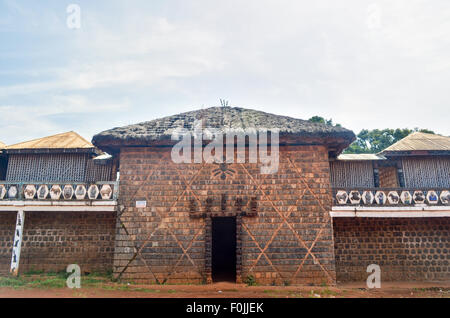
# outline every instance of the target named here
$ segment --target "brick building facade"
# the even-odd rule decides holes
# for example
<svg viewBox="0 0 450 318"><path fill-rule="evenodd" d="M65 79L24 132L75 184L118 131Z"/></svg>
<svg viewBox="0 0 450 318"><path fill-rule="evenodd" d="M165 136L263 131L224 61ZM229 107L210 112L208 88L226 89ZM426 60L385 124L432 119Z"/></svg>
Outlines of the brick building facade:
<svg viewBox="0 0 450 318"><path fill-rule="evenodd" d="M226 217L234 218L236 229L236 280L241 281L252 275L263 284L334 282L335 276L333 243L331 219L328 212L331 208L328 156L327 148L321 146L293 146L280 148L280 167L276 174L261 175L259 164L231 164L226 167L232 173L224 179L213 173L219 166L215 164L176 164L171 162L170 149L162 148L122 148L120 155L121 169L120 204L125 207L119 218L121 223L116 241L114 272L126 279L175 283L210 281L215 272L212 265L214 219ZM147 201L147 208L135 207L135 201Z"/></svg>
<svg viewBox="0 0 450 318"><path fill-rule="evenodd" d="M215 107L105 131L93 137L93 143L110 154L72 166L70 161L81 152L92 152L94 145L75 138L85 149L67 146L67 136L78 138L76 134L62 134L22 144L3 151L3 178L9 174L17 176L0 182L0 275L13 272L15 255L20 255L20 273L32 270L59 271L73 263L80 265L82 272L113 271L116 278L143 283L207 283L221 281L245 282L251 280L261 284L332 284L350 281L366 282L368 264L380 264L383 281L410 280L429 281L450 279L450 241L449 218L450 142L449 137L420 135L421 140L431 137L439 149L406 152L396 144L385 154L339 155L356 137L346 129L241 108ZM268 154L278 150L277 169L268 174L262 172L261 143L256 153L251 151L251 132L241 145L238 138L232 140L232 163L224 152L224 162L208 162L203 155L198 159L194 146L190 162L176 163L172 157L174 148L173 131L179 128L195 131L195 122L200 122L202 129L219 129L219 134L226 135L227 129L253 131L263 128L279 132L278 148L269 139ZM46 169L52 169L52 164L76 170L80 178L57 173L58 180L46 180ZM54 138L66 149L52 149L53 159L48 161L48 150L38 147L55 145ZM120 183L111 180L119 169ZM204 151L209 145L202 140L199 147ZM243 163L237 160L242 150L245 155ZM43 180L35 180L37 171ZM407 139L407 147L415 144Z"/></svg>
<svg viewBox="0 0 450 318"><path fill-rule="evenodd" d="M11 254L13 243L14 234L16 218L16 212L10 211L12 212L4 212L0 213L0 275L5 275L10 271Z"/></svg>
<svg viewBox="0 0 450 318"><path fill-rule="evenodd" d="M335 245L337 282L356 281L364 282L368 275L366 269L369 264L378 264L382 270L381 275L382 281L425 281L450 280L450 221L448 217L431 217L427 218L334 218L333 224Z"/></svg>
<svg viewBox="0 0 450 318"><path fill-rule="evenodd" d="M5 274L10 272L14 275L30 271L41 271L52 272L65 271L69 264L78 264L83 272L102 272L111 271L113 258L116 227L116 209L113 192L115 183L109 181L113 178L112 159L96 159L99 152L93 145L74 132L69 132L4 147L0 155L5 163L5 172L0 177L0 273Z"/></svg>
<svg viewBox="0 0 450 318"><path fill-rule="evenodd" d="M116 228L116 214L109 212L48 212L41 211L37 212L26 212L26 224L23 234L20 262L20 272L36 271L53 272L65 271L69 264L78 264L83 272L106 272L111 271L114 249L114 243ZM5 274L9 272L11 263L11 252L14 241L14 231L16 220L16 212L1 212L0 217L0 273Z"/></svg>
<svg viewBox="0 0 450 318"><path fill-rule="evenodd" d="M449 225L450 205L450 137L417 132L411 134L377 154L359 154L339 155L337 164L331 163L332 176L336 176L332 181L334 203L332 209L337 278L337 282L354 281L363 282L369 274L365 271L369 264L380 265L382 281L450 281L450 229ZM366 175L367 186L360 182L345 182ZM364 169L352 169L357 165Z"/></svg>
<svg viewBox="0 0 450 318"><path fill-rule="evenodd" d="M336 279L332 223L329 213L331 206L329 155L334 155L348 145L354 138L353 133L342 128L309 123L305 121L243 109L226 107L186 113L128 127L114 129L94 136L93 142L100 148L117 154L120 158L120 172L119 225L114 258L114 274L123 279L144 282L195 283L217 281L223 279L240 282L251 278L262 284L334 284ZM226 164L200 162L175 164L171 158L170 130L178 126L191 128L195 119L202 119L205 127L260 128L280 128L279 166L277 173L261 174L261 163L237 162ZM226 253L229 257L219 258Z"/></svg>

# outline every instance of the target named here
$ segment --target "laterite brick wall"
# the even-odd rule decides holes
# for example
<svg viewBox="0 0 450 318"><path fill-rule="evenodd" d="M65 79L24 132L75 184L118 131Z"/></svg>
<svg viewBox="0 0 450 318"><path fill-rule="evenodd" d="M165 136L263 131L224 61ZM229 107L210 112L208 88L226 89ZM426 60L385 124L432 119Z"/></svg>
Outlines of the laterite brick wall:
<svg viewBox="0 0 450 318"><path fill-rule="evenodd" d="M421 281L450 280L450 218L333 218L334 230L337 282L352 281L365 281L369 275L366 271L368 264L378 264L381 268L381 281L407 281L414 280Z"/></svg>
<svg viewBox="0 0 450 318"><path fill-rule="evenodd" d="M380 187L393 188L399 187L398 176L396 167L380 167L379 170L379 185Z"/></svg>
<svg viewBox="0 0 450 318"><path fill-rule="evenodd" d="M8 273L10 268L12 248L13 242L15 225L16 221L16 212L0 212L0 275L4 275Z"/></svg>
<svg viewBox="0 0 450 318"><path fill-rule="evenodd" d="M71 213L39 212L26 212L23 239L23 248L21 253L20 268L22 272L33 269L52 271L65 270L68 264L79 264L82 272L101 271L111 270L114 250L114 240L116 221L116 214L109 212L75 212Z"/></svg>
<svg viewBox="0 0 450 318"><path fill-rule="evenodd" d="M237 282L242 281L251 275L261 284L280 284L335 283L335 275L332 224L328 213L331 209L331 195L328 156L327 148L321 146L299 146L295 147L280 147L280 165L276 174L261 175L259 164L228 164L227 173L222 179L219 164L176 164L171 161L170 148L122 148L120 155L120 205L124 206L119 218L120 224L116 238L114 273L122 279L143 282L194 283L209 282L211 278L211 265L210 216L223 216L244 215L237 218ZM136 208L136 201L147 200L147 208ZM257 216L248 216L252 211L252 203Z"/></svg>
<svg viewBox="0 0 450 318"><path fill-rule="evenodd" d="M116 222L116 213L107 212L25 212L25 219L19 271L23 273L31 270L56 271L64 271L69 264L79 264L82 272L105 272L111 270L114 250L114 241ZM16 218L16 213L10 212L0 212L0 219L0 269L3 274L9 272L11 257L11 250Z"/></svg>

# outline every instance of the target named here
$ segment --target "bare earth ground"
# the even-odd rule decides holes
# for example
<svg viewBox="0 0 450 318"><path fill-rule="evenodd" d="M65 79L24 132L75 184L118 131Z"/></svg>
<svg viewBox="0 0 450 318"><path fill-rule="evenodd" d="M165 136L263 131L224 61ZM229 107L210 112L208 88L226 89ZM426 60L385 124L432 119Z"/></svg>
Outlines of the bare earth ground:
<svg viewBox="0 0 450 318"><path fill-rule="evenodd" d="M248 286L244 284L222 283L217 283L209 285L138 285L122 283L114 283L106 281L100 283L90 284L79 289L70 289L66 287L60 287L56 288L20 286L8 287L0 287L0 298L27 298L31 297L44 298L122 298L229 298L349 298L381 298L385 297L404 298L450 298L450 282L423 283L419 282L399 282L382 284L381 289L366 289L364 284L341 284L335 287L301 286Z"/></svg>

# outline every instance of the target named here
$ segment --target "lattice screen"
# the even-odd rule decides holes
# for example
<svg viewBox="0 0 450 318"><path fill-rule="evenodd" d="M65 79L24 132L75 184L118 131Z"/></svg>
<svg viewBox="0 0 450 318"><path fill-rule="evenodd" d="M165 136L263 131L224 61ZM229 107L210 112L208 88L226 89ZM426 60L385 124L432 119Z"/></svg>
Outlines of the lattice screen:
<svg viewBox="0 0 450 318"><path fill-rule="evenodd" d="M111 175L112 173L112 167L111 163L106 164L104 165L94 164L94 160L90 159L87 161L86 170L86 177L85 181L87 182L104 181L110 181L112 177Z"/></svg>
<svg viewBox="0 0 450 318"><path fill-rule="evenodd" d="M87 154L14 154L9 156L9 158L6 181L35 181L44 182L61 181L84 182L85 176L86 162L88 158Z"/></svg>
<svg viewBox="0 0 450 318"><path fill-rule="evenodd" d="M446 188L450 187L450 158L429 157L427 158L407 158L402 160L406 187L416 187L420 188L427 187L439 187Z"/></svg>
<svg viewBox="0 0 450 318"><path fill-rule="evenodd" d="M369 161L365 162L357 161L353 162L341 161L334 161L330 163L330 167L331 183L332 187L374 187L374 179L372 162Z"/></svg>

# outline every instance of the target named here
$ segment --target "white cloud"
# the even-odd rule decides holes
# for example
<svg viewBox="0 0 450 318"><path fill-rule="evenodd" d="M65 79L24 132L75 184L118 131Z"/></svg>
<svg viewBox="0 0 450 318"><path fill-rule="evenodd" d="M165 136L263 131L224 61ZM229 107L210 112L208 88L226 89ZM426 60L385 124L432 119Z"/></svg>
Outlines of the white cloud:
<svg viewBox="0 0 450 318"><path fill-rule="evenodd" d="M9 144L53 134L55 133L72 130L78 131L89 138L92 133L95 133L95 127L83 126L84 127L72 126L68 126L67 122L61 123L57 120L51 119L55 117L59 118L64 117L68 118L81 115L90 120L98 120L103 114L120 113L128 111L130 107L129 101L125 100L119 101L108 102L101 104L94 100L90 100L84 96L80 95L57 95L46 98L46 104L5 105L0 105L0 114L1 140ZM89 134L83 133L89 128Z"/></svg>
<svg viewBox="0 0 450 318"><path fill-rule="evenodd" d="M8 124L28 118L28 108L44 117L42 131L65 127L56 123L52 116L64 114L67 108L86 118L103 107L118 114L107 119L98 118L99 127L107 128L139 120L145 120L218 103L218 98L228 99L234 105L304 118L318 114L357 131L363 128L406 127L423 127L450 134L446 116L450 95L447 85L450 79L450 3L446 0L435 0L432 5L422 0L375 1L355 0L343 4L332 0L316 2L255 0L231 1L168 1L157 4L148 1L126 2L112 2L97 4L81 1L82 27L76 31L65 29L65 11L63 6L42 9L42 18L36 13L40 10L11 9L13 17L29 17L40 27L33 34L46 40L43 44L33 43L32 50L15 49L27 66L0 70L0 115L4 115L5 105L16 105L16 115L10 111ZM380 7L379 26L371 29L368 23L372 3ZM4 61L15 60L11 53L12 48L0 52ZM29 24L23 31L29 36L32 32ZM0 21L12 21L0 13ZM6 120L0 118L0 125L5 125ZM96 133L94 126L88 133Z"/></svg>

